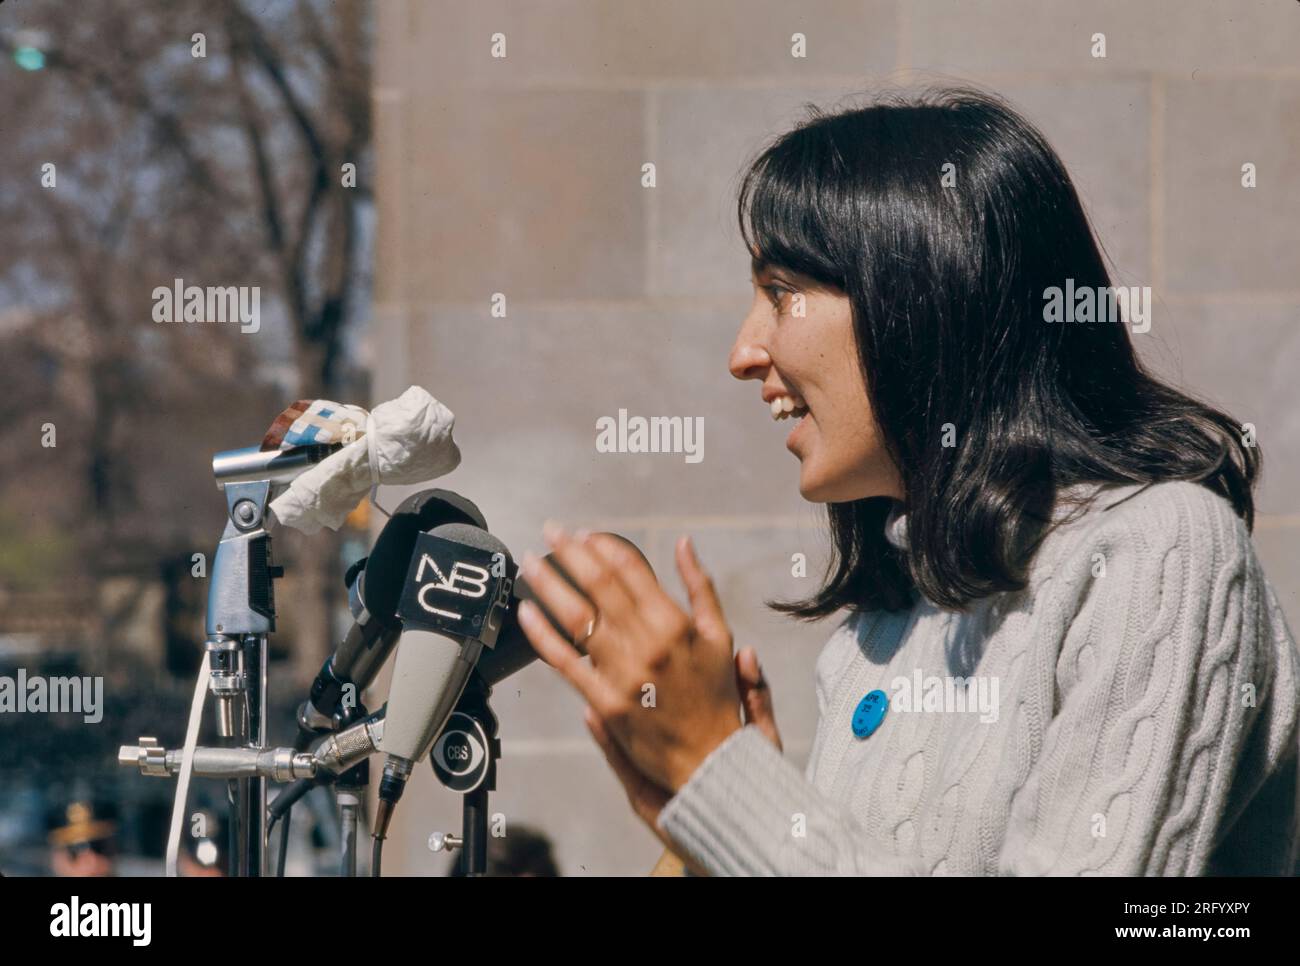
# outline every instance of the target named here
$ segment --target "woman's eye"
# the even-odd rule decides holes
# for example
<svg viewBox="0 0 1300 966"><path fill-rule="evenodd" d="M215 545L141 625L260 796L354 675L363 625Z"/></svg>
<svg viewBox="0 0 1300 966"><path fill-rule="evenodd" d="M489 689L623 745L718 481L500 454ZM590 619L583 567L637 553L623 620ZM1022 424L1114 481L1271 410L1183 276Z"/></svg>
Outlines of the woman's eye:
<svg viewBox="0 0 1300 966"><path fill-rule="evenodd" d="M764 286L765 290L768 294L769 299L775 308L781 309L784 295L789 294L790 290L781 286Z"/></svg>

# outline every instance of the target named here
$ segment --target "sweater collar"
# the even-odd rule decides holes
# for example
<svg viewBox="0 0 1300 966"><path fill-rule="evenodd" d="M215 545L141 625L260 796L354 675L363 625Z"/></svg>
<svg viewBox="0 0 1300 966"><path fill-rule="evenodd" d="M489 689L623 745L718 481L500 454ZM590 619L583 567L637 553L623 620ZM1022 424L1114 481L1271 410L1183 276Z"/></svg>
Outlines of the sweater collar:
<svg viewBox="0 0 1300 966"><path fill-rule="evenodd" d="M905 551L909 548L907 532L908 517L901 502L894 501L884 524L884 535L887 542L899 550ZM1072 507L1071 501L1095 497L1104 486L1096 483L1081 483L1062 488L1058 493L1057 503L1053 512L1053 522L1060 521ZM1141 488L1135 485L1134 489Z"/></svg>

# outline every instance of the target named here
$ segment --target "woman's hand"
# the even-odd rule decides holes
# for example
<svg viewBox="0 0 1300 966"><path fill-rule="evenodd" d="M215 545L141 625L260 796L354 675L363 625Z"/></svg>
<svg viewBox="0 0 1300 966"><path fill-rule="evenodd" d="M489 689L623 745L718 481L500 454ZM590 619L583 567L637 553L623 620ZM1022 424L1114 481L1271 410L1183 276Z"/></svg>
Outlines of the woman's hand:
<svg viewBox="0 0 1300 966"><path fill-rule="evenodd" d="M710 577L703 571L688 538L677 541L676 562L690 599L691 613L687 614L660 586L651 569L635 551L607 535L570 535L550 524L543 531L557 561L581 591L575 590L548 562L526 554L522 570L538 599L592 658L587 664L571 642L558 634L537 606L527 601L520 606L519 624L540 656L560 672L588 702L587 723L632 795L654 814L686 781L708 754L742 726L741 695L732 653L732 638Z"/></svg>
<svg viewBox="0 0 1300 966"><path fill-rule="evenodd" d="M667 849L650 875L680 876L680 867L686 865L696 875L703 876L709 873L696 863L677 855L678 846L659 829L657 817L672 796L645 777L627 758L613 741L593 710L588 706L585 717L589 729L624 788L633 811L663 843ZM775 721L770 689L763 676L756 652L753 648L744 648L735 657L736 679L744 714L744 725L755 724L779 750L784 750Z"/></svg>
<svg viewBox="0 0 1300 966"><path fill-rule="evenodd" d="M780 750L781 746L769 690L752 647L731 656L732 639L710 578L703 572L689 539L678 540L677 565L689 595L693 614L687 615L666 595L642 558L621 542L602 534L575 538L549 525L544 532L561 565L583 592L579 594L546 562L526 554L522 571L545 608L585 646L593 661L588 667L570 642L563 639L533 603L521 604L519 622L540 656L563 674L588 701L584 721L625 790L634 811L671 852L677 847L658 828L658 814L707 754L742 724L755 724ZM696 722L712 740L690 741ZM683 862L699 876L707 872L687 858ZM641 750L636 759L625 750L624 741ZM694 702L700 697L713 702L712 709ZM587 638L587 627L594 617L598 624ZM659 866L670 866L672 856L666 853ZM664 705L664 684L671 699Z"/></svg>

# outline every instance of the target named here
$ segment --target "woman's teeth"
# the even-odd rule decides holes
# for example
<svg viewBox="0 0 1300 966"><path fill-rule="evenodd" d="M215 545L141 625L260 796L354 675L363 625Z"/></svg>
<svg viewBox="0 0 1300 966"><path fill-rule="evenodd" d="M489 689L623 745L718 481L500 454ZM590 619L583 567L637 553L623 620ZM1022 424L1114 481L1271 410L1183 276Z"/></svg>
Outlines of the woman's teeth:
<svg viewBox="0 0 1300 966"><path fill-rule="evenodd" d="M778 420L790 417L799 418L807 414L809 408L801 402L796 402L791 396L778 396L771 401L770 409L773 420Z"/></svg>

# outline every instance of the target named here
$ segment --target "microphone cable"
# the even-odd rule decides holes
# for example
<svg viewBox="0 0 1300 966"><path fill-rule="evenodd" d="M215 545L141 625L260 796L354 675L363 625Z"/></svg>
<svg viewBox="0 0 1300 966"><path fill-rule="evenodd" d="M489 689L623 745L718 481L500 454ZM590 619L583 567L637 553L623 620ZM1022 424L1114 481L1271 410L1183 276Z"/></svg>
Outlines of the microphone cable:
<svg viewBox="0 0 1300 966"><path fill-rule="evenodd" d="M285 875L285 870L292 812L291 807L285 810L279 843L277 870L277 877L282 879Z"/></svg>

